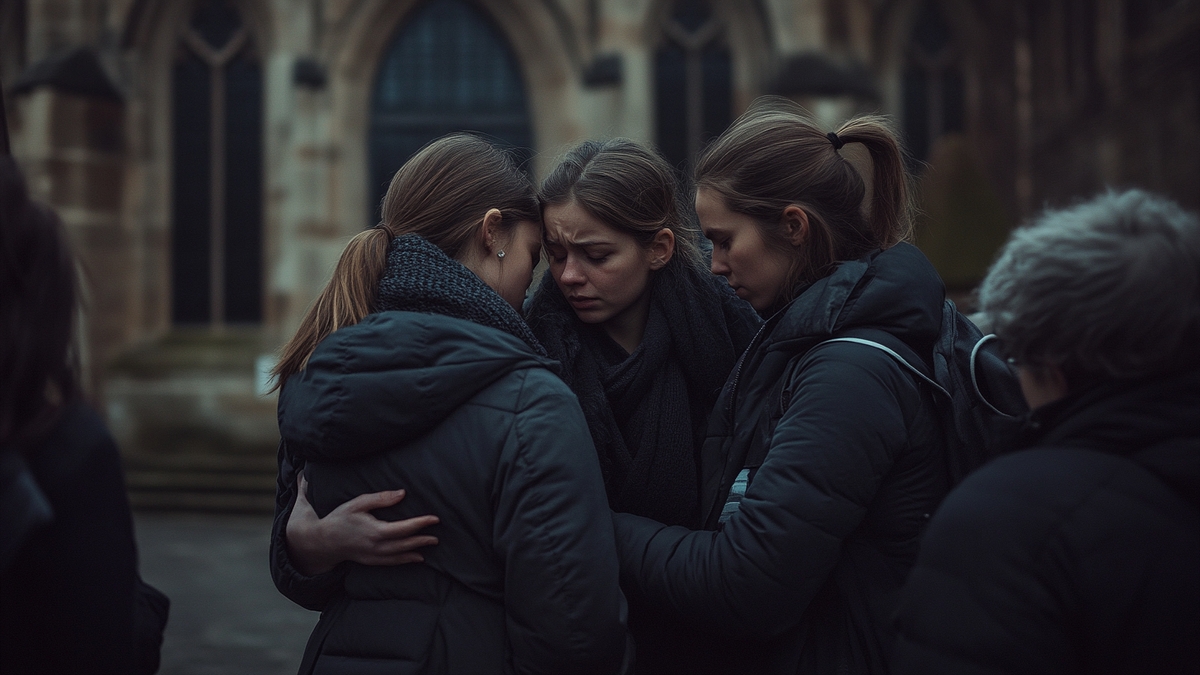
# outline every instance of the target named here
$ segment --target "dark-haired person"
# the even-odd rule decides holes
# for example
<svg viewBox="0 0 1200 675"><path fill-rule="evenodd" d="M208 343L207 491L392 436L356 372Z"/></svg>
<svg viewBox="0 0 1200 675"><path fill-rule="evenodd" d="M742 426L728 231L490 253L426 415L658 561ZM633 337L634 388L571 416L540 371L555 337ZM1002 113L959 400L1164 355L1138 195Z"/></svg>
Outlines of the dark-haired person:
<svg viewBox="0 0 1200 675"><path fill-rule="evenodd" d="M339 562L334 569L310 570L328 576L321 619L309 642L301 672L545 672L617 672L626 665L625 601L619 588L612 527L601 475L584 419L574 395L553 372L554 365L518 313L541 250L540 207L532 186L507 155L476 136L456 134L429 143L396 173L383 202L383 222L350 240L330 280L283 351L277 371L280 381L281 487L291 484L290 468L302 461L308 501L322 519L362 495L405 485L421 486L403 502L375 511L385 522L431 512L441 520L429 530L439 544L424 554L424 565L372 565L373 560ZM289 551L275 542L276 582L288 593L291 574L277 563Z"/></svg>
<svg viewBox="0 0 1200 675"><path fill-rule="evenodd" d="M1135 190L1109 193L1067 209L1046 212L1030 226L1015 231L979 289L980 305L1010 357L1018 364L1022 389L1032 409L1029 449L999 458L971 475L949 495L930 523L915 567L902 594L893 671L903 673L1200 673L1200 400L1200 222L1167 199Z"/></svg>
<svg viewBox="0 0 1200 675"><path fill-rule="evenodd" d="M860 344L824 341L835 336L862 334L919 363L930 359L942 318L944 285L924 255L904 241L908 233L906 174L897 140L882 119L860 116L828 135L794 106L781 101L755 105L706 149L695 166L697 213L705 235L713 242L712 268L768 320L735 368L716 403L701 457L701 515L705 529L696 531L629 514L614 514L623 581L632 582L641 594L741 643L730 657L740 673L856 673L885 671L897 594L913 561L924 522L946 492L945 447L930 388L886 352ZM867 202L863 176L843 155L843 144L862 144L872 158L872 198Z"/></svg>
<svg viewBox="0 0 1200 675"><path fill-rule="evenodd" d="M149 673L157 668L161 631L166 619L166 597L140 583L131 514L118 450L101 419L83 399L76 348L77 294L75 262L62 225L55 213L31 201L18 168L10 157L0 157L0 426L0 673ZM138 621L151 606L138 602L144 592L158 599L156 620Z"/></svg>
<svg viewBox="0 0 1200 675"><path fill-rule="evenodd" d="M549 271L528 307L527 318L535 335L562 366L562 378L578 396L600 460L610 507L673 525L696 526L699 500L697 459L710 413L723 383L761 322L750 306L706 270L694 227L686 219L673 169L658 153L627 139L587 141L570 150L544 180L541 190ZM637 643L638 673L685 673L726 672L728 666L715 659L711 647L722 639L720 632L706 632L634 594L630 596L630 629Z"/></svg>

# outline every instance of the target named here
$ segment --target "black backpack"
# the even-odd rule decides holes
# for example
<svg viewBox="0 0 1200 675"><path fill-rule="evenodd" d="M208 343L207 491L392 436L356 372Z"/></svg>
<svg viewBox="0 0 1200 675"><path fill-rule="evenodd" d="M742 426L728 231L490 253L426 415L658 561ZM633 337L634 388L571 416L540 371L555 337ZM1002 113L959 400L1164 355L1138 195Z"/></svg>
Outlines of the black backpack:
<svg viewBox="0 0 1200 675"><path fill-rule="evenodd" d="M971 472L996 456L1017 447L1027 409L1015 371L996 351L995 335L984 335L975 324L958 311L951 300L944 302L942 327L932 355L933 373L928 372L929 364L905 344L884 331L873 329L853 329L821 343L846 342L861 344L883 350L933 388L947 443L947 467L952 484L957 484Z"/></svg>

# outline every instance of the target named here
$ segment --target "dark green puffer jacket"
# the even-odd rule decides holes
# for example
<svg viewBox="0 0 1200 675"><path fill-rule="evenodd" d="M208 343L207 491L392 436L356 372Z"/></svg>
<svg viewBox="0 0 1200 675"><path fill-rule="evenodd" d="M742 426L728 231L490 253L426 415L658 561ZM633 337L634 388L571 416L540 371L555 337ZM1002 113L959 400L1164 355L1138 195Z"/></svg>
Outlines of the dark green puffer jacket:
<svg viewBox="0 0 1200 675"><path fill-rule="evenodd" d="M448 316L393 311L373 314L359 324L335 332L316 349L305 370L288 380L279 399L279 423L289 461L304 460L312 504L321 517L358 494L406 487L409 495L398 505L375 513L388 520L435 513L442 522L430 530L441 543L424 551L426 563L381 567L344 563L307 650L302 672L330 673L539 672L616 672L623 667L626 653L625 602L619 588L612 524L596 457L577 399L550 369L555 363L535 354L527 344L506 332Z"/></svg>

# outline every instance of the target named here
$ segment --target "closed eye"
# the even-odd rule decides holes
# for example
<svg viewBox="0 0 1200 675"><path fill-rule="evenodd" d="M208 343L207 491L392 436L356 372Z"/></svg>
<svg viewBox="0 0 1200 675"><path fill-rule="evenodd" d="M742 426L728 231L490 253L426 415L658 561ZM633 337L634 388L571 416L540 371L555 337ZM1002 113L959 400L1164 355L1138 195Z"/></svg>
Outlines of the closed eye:
<svg viewBox="0 0 1200 675"><path fill-rule="evenodd" d="M556 246L550 246L548 245L543 247L546 255L552 262L563 262L566 257L566 252Z"/></svg>

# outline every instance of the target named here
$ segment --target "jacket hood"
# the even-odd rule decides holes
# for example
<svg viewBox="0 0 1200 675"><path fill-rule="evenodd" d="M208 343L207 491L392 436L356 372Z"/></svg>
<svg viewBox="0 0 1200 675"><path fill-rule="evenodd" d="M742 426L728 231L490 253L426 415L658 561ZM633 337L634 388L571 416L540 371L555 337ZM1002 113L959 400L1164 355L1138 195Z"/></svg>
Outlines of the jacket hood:
<svg viewBox="0 0 1200 675"><path fill-rule="evenodd" d="M1200 368L1192 368L1184 371L1129 381L1110 381L1094 385L1034 411L1031 417L1035 440L1042 445L1052 446L1081 447L1129 457L1157 475L1193 504L1200 505Z"/></svg>
<svg viewBox="0 0 1200 675"><path fill-rule="evenodd" d="M304 370L288 379L279 395L278 418L281 436L293 453L307 460L347 459L371 454L405 444L436 426L461 405L505 375L516 370L536 367L557 368L557 363L534 353L529 345L509 333L466 320L433 314L394 311L372 314L358 324L335 331L317 347Z"/></svg>
<svg viewBox="0 0 1200 675"><path fill-rule="evenodd" d="M933 266L919 249L908 243L900 243L885 250L874 252L858 260L842 262L833 273L811 285L784 309L773 335L774 348L785 348L791 340L823 339L854 328L882 329L924 353L938 337L942 322L945 287Z"/></svg>

